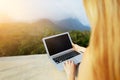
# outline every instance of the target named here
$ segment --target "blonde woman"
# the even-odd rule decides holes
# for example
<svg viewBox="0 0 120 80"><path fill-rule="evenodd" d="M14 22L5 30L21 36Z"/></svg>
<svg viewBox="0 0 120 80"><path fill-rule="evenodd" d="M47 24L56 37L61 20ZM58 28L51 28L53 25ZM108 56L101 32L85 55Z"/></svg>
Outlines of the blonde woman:
<svg viewBox="0 0 120 80"><path fill-rule="evenodd" d="M89 45L85 53L84 54L83 59L79 67L78 74L78 80L120 80L120 0L83 0L87 15L89 19L91 26L92 31ZM67 75L68 80L75 80L75 65L73 61L66 61L64 65L64 68ZM80 46L73 44L74 47L76 51L78 51L82 48Z"/></svg>

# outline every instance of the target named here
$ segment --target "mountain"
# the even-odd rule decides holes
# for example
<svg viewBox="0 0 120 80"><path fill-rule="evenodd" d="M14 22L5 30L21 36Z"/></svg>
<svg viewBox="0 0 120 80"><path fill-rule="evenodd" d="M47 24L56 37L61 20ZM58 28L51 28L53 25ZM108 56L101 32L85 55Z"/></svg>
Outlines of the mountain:
<svg viewBox="0 0 120 80"><path fill-rule="evenodd" d="M69 31L73 30L86 31L84 30L89 31L90 29L90 27L82 24L77 18L69 18L62 20L58 21L54 21L47 19L41 19L37 21L34 23L35 27L38 27L36 26L41 27L42 30L44 30L47 28L48 29L52 28L52 30L55 29L53 30L62 31ZM42 29L42 28L43 28L44 29Z"/></svg>
<svg viewBox="0 0 120 80"><path fill-rule="evenodd" d="M14 22L10 23L12 22L8 23L0 23L0 35L7 35L24 34L35 35L39 35L39 34L43 35L48 32L57 32L61 31L59 32L64 31L62 32L66 31L77 30L83 31L86 30L90 30L90 27L88 26L86 26L80 23L79 20L71 18L67 18L69 19L59 20L61 21L56 21L52 22L54 21L47 19L41 19L36 21L32 23L18 22L12 23Z"/></svg>
<svg viewBox="0 0 120 80"><path fill-rule="evenodd" d="M41 19L39 20L38 20L32 23L17 22L11 23L0 23L0 35L11 35L15 34L13 35L18 34L23 34L36 35L40 35L38 34L44 35L45 31L46 33L49 32L54 32L55 31L54 28L55 27L57 26L51 21L47 19Z"/></svg>
<svg viewBox="0 0 120 80"><path fill-rule="evenodd" d="M55 24L56 24L58 29L64 31L77 30L84 31L85 30L89 31L90 29L90 27L88 26L83 25L78 19L68 18L60 21L56 21Z"/></svg>
<svg viewBox="0 0 120 80"><path fill-rule="evenodd" d="M35 21L37 22L32 23L32 26L33 24L36 29L38 27L39 28L40 26L41 30L50 29L55 29L53 28L57 26L50 20L48 19L41 19L39 20Z"/></svg>

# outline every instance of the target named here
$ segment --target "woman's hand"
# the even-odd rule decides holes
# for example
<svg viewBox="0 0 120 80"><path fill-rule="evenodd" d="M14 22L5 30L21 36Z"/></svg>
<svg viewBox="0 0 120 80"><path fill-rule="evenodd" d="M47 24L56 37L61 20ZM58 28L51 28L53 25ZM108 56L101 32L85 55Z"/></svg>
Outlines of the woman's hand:
<svg viewBox="0 0 120 80"><path fill-rule="evenodd" d="M67 80L75 80L76 67L76 66L73 61L69 61L69 60L65 62L64 65L64 69L66 73L67 77Z"/></svg>
<svg viewBox="0 0 120 80"><path fill-rule="evenodd" d="M86 50L86 48L84 47L82 47L76 44L72 43L72 45L75 51L80 52L80 51L85 52Z"/></svg>
<svg viewBox="0 0 120 80"><path fill-rule="evenodd" d="M75 80L76 66L73 61L66 61L64 64L64 69L67 75L68 80ZM86 50L87 49L76 44L72 43L72 45L75 51L80 52L80 51L85 52Z"/></svg>

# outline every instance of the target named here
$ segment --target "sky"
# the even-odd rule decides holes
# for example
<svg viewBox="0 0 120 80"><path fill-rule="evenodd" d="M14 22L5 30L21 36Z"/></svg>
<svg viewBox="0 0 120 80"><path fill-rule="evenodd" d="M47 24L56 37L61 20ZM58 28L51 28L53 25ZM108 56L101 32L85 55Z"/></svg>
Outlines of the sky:
<svg viewBox="0 0 120 80"><path fill-rule="evenodd" d="M40 19L47 18L54 21L58 20L62 20L68 18L76 18L80 20L84 25L88 25L89 24L86 14L83 3L83 0L0 0L0 17L3 21L6 20L24 21L34 21Z"/></svg>

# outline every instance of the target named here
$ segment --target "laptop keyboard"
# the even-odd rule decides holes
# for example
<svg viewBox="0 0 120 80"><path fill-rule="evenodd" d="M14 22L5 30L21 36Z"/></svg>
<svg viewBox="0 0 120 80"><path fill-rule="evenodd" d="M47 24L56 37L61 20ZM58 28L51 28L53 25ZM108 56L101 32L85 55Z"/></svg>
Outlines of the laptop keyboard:
<svg viewBox="0 0 120 80"><path fill-rule="evenodd" d="M54 58L53 59L56 63L60 63L66 60L76 56L80 54L81 53L75 52L77 51L73 51L67 54L65 54L61 56Z"/></svg>

